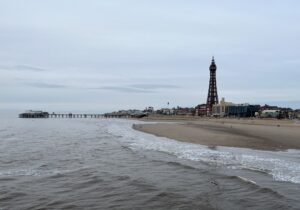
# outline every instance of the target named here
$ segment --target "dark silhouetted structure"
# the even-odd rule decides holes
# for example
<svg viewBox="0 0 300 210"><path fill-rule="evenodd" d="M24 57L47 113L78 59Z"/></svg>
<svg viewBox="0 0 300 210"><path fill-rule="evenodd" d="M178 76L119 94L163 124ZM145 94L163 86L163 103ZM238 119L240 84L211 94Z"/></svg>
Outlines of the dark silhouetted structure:
<svg viewBox="0 0 300 210"><path fill-rule="evenodd" d="M49 117L49 113L48 112L38 111L28 110L30 111L27 111L23 113L19 114L19 118L47 118Z"/></svg>
<svg viewBox="0 0 300 210"><path fill-rule="evenodd" d="M215 63L214 57L212 57L212 61L210 67L209 66L210 74L209 87L208 92L207 101L206 105L207 115L211 115L213 105L218 103L219 102L218 99L217 89L216 74L217 67Z"/></svg>

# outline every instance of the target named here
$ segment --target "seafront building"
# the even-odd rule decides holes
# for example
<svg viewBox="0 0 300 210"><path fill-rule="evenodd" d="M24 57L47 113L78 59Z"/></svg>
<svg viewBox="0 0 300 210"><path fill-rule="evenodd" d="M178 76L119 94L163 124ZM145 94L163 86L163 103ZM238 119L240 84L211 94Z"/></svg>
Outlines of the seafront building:
<svg viewBox="0 0 300 210"><path fill-rule="evenodd" d="M260 108L260 105L251 105L247 103L241 104L237 104L230 102L226 102L224 98L223 97L219 104L214 104L212 108L212 116L219 117L253 117L258 116Z"/></svg>
<svg viewBox="0 0 300 210"><path fill-rule="evenodd" d="M279 118L280 114L280 111L278 110L264 110L262 111L260 116L263 118Z"/></svg>
<svg viewBox="0 0 300 210"><path fill-rule="evenodd" d="M195 109L195 115L198 116L203 116L201 117L207 116L207 105L205 104L200 104L196 106Z"/></svg>
<svg viewBox="0 0 300 210"><path fill-rule="evenodd" d="M212 107L212 115L214 116L223 117L228 116L228 113L229 107L235 106L235 104L231 102L225 102L225 98L222 98L222 99L219 104L214 104Z"/></svg>
<svg viewBox="0 0 300 210"><path fill-rule="evenodd" d="M296 118L300 119L300 109L295 109L297 110L294 110L292 114L292 118Z"/></svg>

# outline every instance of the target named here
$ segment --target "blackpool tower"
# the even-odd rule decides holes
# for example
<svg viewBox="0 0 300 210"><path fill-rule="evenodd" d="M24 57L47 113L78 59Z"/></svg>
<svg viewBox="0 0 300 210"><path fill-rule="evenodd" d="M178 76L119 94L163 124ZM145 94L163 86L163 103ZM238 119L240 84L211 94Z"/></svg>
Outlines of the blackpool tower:
<svg viewBox="0 0 300 210"><path fill-rule="evenodd" d="M218 102L217 86L216 77L216 73L217 67L215 63L214 57L212 57L212 59L210 67L209 66L210 74L209 87L208 92L207 101L206 105L207 115L211 115L212 110L212 106L215 104L218 104L219 100Z"/></svg>

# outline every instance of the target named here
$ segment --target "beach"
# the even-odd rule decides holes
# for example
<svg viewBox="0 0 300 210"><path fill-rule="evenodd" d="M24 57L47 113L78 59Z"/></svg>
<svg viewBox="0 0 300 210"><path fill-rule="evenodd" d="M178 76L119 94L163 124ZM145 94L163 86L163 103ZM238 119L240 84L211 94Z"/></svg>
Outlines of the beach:
<svg viewBox="0 0 300 210"><path fill-rule="evenodd" d="M198 118L194 119L190 118L185 119L181 118L174 119L170 118L152 118L151 121L158 121L157 123L145 124L138 124L133 126L134 129L144 132L156 135L156 136L165 137L185 142L206 145L212 147L218 146L237 147L261 150L277 150L300 149L300 126L299 122L287 120L268 120L246 119L204 119ZM171 123L166 123L162 121L173 122Z"/></svg>

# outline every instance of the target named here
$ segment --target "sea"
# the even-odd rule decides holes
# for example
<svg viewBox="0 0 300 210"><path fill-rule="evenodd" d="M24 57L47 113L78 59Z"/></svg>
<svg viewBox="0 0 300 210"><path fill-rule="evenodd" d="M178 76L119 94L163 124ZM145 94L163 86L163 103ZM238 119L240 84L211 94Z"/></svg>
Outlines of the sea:
<svg viewBox="0 0 300 210"><path fill-rule="evenodd" d="M0 118L0 210L74 209L117 209L131 210L140 209L184 209L188 210L199 209L224 209L228 210L243 209L281 210L292 209L300 209L300 150L274 151L261 151L248 149L224 147L209 147L202 145L181 142L140 132L131 128L133 124L144 123L136 120L114 119L22 119L14 117Z"/></svg>

